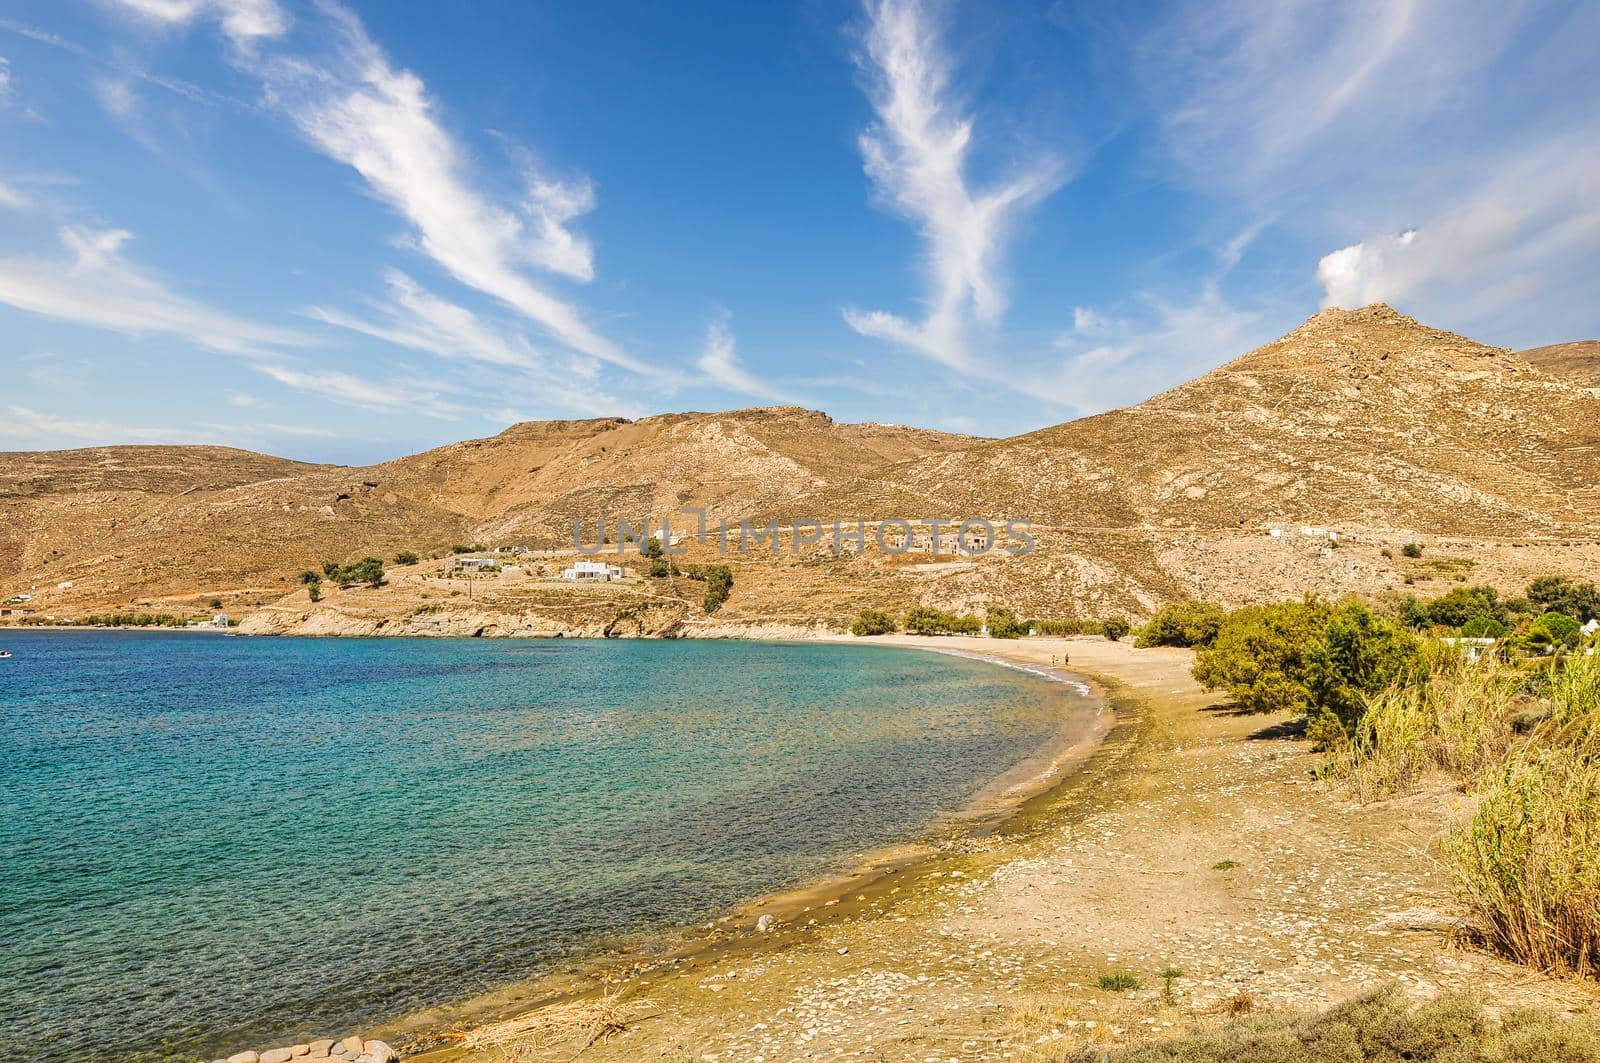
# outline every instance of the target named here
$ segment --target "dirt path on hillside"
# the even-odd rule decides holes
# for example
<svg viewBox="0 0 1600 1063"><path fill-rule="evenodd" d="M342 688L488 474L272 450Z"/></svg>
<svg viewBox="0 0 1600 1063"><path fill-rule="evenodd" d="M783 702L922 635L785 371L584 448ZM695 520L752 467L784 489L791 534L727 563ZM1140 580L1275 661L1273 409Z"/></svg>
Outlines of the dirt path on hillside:
<svg viewBox="0 0 1600 1063"><path fill-rule="evenodd" d="M1392 979L1420 997L1470 985L1492 1005L1531 1004L1585 1010L1600 1004L1593 988L1545 979L1457 942L1447 877L1430 853L1460 797L1442 785L1408 798L1363 807L1309 778L1317 758L1277 720L1229 714L1191 680L1186 650L1139 650L1101 640L895 639L883 642L936 645L1049 665L1069 652L1072 669L1097 680L1118 709L1119 725L1086 767L995 836L961 841L926 866L892 875L837 904L618 981L629 1028L583 1049L583 1060L694 1060L763 1063L792 1060L964 1061L1044 1058L1072 1044L1120 1042L1218 1021L1225 1001L1244 995L1259 1008L1321 1007ZM568 1060L583 1046L595 1006L559 1005L541 1035L507 1048L429 1054L428 1060ZM1097 987L1102 973L1131 972L1143 987L1119 994ZM1163 1003L1159 970L1181 968L1174 1002Z"/></svg>

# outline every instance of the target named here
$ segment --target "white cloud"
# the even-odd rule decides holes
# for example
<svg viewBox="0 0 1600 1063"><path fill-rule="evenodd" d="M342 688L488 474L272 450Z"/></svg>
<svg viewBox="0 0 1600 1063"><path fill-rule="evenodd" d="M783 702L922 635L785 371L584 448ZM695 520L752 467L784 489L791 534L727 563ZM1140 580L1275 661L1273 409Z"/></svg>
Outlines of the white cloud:
<svg viewBox="0 0 1600 1063"><path fill-rule="evenodd" d="M441 397L444 388L434 381L381 381L366 379L344 371L300 368L278 364L263 363L254 366L261 372L285 386L339 403L384 413L412 413L443 420L457 419L462 412L460 406Z"/></svg>
<svg viewBox="0 0 1600 1063"><path fill-rule="evenodd" d="M126 425L103 421L67 418L16 405L11 405L6 408L6 417L0 417L0 437L32 439L42 443L161 443L201 441L212 437L191 429L158 428Z"/></svg>
<svg viewBox="0 0 1600 1063"><path fill-rule="evenodd" d="M208 349L236 355L259 355L278 347L307 345L311 340L302 334L243 319L178 294L122 255L122 246L133 237L127 230L92 230L66 226L58 235L69 253L66 261L36 258L0 258L0 301L30 312L133 335L154 333L180 336Z"/></svg>
<svg viewBox="0 0 1600 1063"><path fill-rule="evenodd" d="M586 181L561 182L530 175L526 198L516 207L498 203L471 185L461 148L444 128L421 79L409 71L395 69L352 14L329 3L325 8L331 27L332 53L322 62L304 56L240 57L238 62L264 79L269 101L285 113L314 147L360 173L374 194L412 223L415 246L461 282L510 306L574 350L642 374L657 373L593 330L576 307L534 283L520 267L530 265L582 281L593 277L592 252L587 241L569 229L567 224L593 206L593 191Z"/></svg>
<svg viewBox="0 0 1600 1063"><path fill-rule="evenodd" d="M240 392L233 392L228 399L230 405L243 408L257 408L264 405L259 399L249 394Z"/></svg>
<svg viewBox="0 0 1600 1063"><path fill-rule="evenodd" d="M170 25L184 25L200 19L216 20L224 32L236 45L245 46L261 39L278 37L287 31L291 23L290 16L273 0L111 0L123 9L149 21Z"/></svg>
<svg viewBox="0 0 1600 1063"><path fill-rule="evenodd" d="M1507 313L1549 315L1531 300L1542 294L1565 294L1575 298L1553 300L1568 314L1584 301L1594 260L1600 253L1600 141L1586 133L1560 136L1510 153L1485 169L1478 183L1465 193L1434 205L1413 228L1397 235L1373 235L1323 256L1318 265L1317 279L1324 289L1324 305L1351 308L1377 301L1405 301L1409 309L1458 326L1479 322L1505 328Z"/></svg>
<svg viewBox="0 0 1600 1063"><path fill-rule="evenodd" d="M0 183L0 207L15 209L24 209L30 206L30 200L20 192L4 183Z"/></svg>
<svg viewBox="0 0 1600 1063"><path fill-rule="evenodd" d="M1080 332L1091 331L1102 328L1107 324L1103 316L1091 308L1079 306L1073 308L1073 330Z"/></svg>
<svg viewBox="0 0 1600 1063"><path fill-rule="evenodd" d="M1024 381L1025 389L1084 415L1139 402L1176 384L1194 378L1246 352L1270 338L1270 327L1261 313L1238 308L1223 297L1216 279L1207 280L1198 296L1178 303L1147 294L1141 298L1145 311L1135 320L1101 317L1092 340L1073 330L1058 338L1057 347L1073 353L1053 371Z"/></svg>
<svg viewBox="0 0 1600 1063"><path fill-rule="evenodd" d="M713 383L728 390L779 403L791 404L797 402L780 390L761 380L742 366L738 356L735 339L725 314L712 322L708 328L704 347L696 363L697 368Z"/></svg>
<svg viewBox="0 0 1600 1063"><path fill-rule="evenodd" d="M4 103L10 95L11 89L11 76L9 62L6 58L0 56L0 104Z"/></svg>
<svg viewBox="0 0 1600 1063"><path fill-rule="evenodd" d="M914 223L925 241L925 260L931 284L926 317L915 322L885 311L845 310L846 321L860 333L902 344L953 367L966 367L971 361L967 332L970 320L994 325L1005 309L1006 298L999 274L1006 241L1023 212L1060 186L1060 169L1052 162L1031 161L1017 166L1014 176L988 189L974 190L966 173L975 124L955 100L949 83L951 63L920 0L879 0L871 5L865 58L877 122L859 138L866 169L882 199Z"/></svg>

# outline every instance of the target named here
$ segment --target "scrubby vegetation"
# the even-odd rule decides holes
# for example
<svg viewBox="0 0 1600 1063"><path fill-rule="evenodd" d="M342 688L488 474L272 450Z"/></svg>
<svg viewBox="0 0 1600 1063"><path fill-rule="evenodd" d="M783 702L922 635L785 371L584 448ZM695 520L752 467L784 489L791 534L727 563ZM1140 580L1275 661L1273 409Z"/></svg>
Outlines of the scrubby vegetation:
<svg viewBox="0 0 1600 1063"><path fill-rule="evenodd" d="M1064 619L1046 619L1029 621L1029 628L1042 636L1065 637L1080 635L1099 635L1104 633L1104 622L1080 618L1066 618Z"/></svg>
<svg viewBox="0 0 1600 1063"><path fill-rule="evenodd" d="M1200 600L1191 600L1163 607L1138 633L1136 645L1140 647L1166 646L1189 647L1209 646L1214 642L1227 613L1220 605Z"/></svg>
<svg viewBox="0 0 1600 1063"><path fill-rule="evenodd" d="M714 614L725 602L731 593L734 580L731 567L721 564L703 566L699 565L690 565L684 572L690 579L706 582L706 587L702 601L705 612L709 615Z"/></svg>
<svg viewBox="0 0 1600 1063"><path fill-rule="evenodd" d="M1112 616L1105 619L1102 623L1102 631L1105 637L1112 641L1119 641L1132 632L1132 624L1127 618L1120 616Z"/></svg>
<svg viewBox="0 0 1600 1063"><path fill-rule="evenodd" d="M954 614L929 607L918 607L909 611L904 618L903 628L910 634L929 635L956 634L975 635L981 631L983 624L977 617L963 614Z"/></svg>
<svg viewBox="0 0 1600 1063"><path fill-rule="evenodd" d="M1416 1006L1409 1002L1399 988L1392 985L1321 1013L1238 1018L1213 1031L1108 1051L1102 1046L1087 1046L1039 1056L1060 1063L1384 1063L1554 1063L1600 1063L1600 1024L1593 1017L1560 1017L1532 1009L1509 1009L1496 1022L1486 1014L1480 1001L1469 994L1450 994Z"/></svg>
<svg viewBox="0 0 1600 1063"><path fill-rule="evenodd" d="M1379 692L1415 665L1419 643L1413 635L1355 602L1337 606L1315 599L1239 609L1225 617L1212 644L1199 652L1192 671L1206 689L1224 689L1246 712L1293 712L1306 714L1313 737L1322 745L1333 744L1354 729L1364 707L1364 698Z"/></svg>
<svg viewBox="0 0 1600 1063"><path fill-rule="evenodd" d="M894 617L884 611L872 609L863 609L856 617L850 626L851 633L859 637L877 636L894 632L897 627Z"/></svg>
<svg viewBox="0 0 1600 1063"><path fill-rule="evenodd" d="M343 589L363 584L375 587L382 585L384 577L384 563L380 558L368 556L352 564L342 566L333 562L325 562L322 567L323 576Z"/></svg>
<svg viewBox="0 0 1600 1063"><path fill-rule="evenodd" d="M402 566L408 566L417 564L419 560L418 555L414 552L408 550L396 553L394 557L394 564Z"/></svg>
<svg viewBox="0 0 1600 1063"><path fill-rule="evenodd" d="M1008 608L996 606L988 610L985 623L988 635L993 638L1006 639L1016 639L1028 634L1029 628L1026 622L1020 619L1015 612Z"/></svg>

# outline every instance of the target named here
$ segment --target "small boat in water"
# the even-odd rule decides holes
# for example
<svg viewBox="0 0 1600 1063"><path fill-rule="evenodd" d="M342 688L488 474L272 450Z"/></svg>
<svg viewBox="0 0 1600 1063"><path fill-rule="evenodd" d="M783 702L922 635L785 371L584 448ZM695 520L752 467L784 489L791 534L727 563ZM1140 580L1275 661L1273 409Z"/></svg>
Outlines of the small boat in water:
<svg viewBox="0 0 1600 1063"><path fill-rule="evenodd" d="M5 650L0 650L0 659L3 659L12 657L12 652Z"/></svg>

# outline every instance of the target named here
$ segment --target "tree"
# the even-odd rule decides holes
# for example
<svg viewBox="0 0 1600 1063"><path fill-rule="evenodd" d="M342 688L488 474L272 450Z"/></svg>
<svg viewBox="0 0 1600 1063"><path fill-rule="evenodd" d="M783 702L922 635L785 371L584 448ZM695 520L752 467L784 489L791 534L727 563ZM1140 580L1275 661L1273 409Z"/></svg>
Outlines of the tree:
<svg viewBox="0 0 1600 1063"><path fill-rule="evenodd" d="M1548 646L1574 649L1578 646L1581 636L1581 626L1578 621L1564 613L1551 611L1535 620L1528 633L1529 644L1541 647Z"/></svg>
<svg viewBox="0 0 1600 1063"><path fill-rule="evenodd" d="M731 592L734 577L728 565L711 565L703 568L699 578L703 578L707 584L703 600L703 606L708 615L715 613L726 600Z"/></svg>
<svg viewBox="0 0 1600 1063"><path fill-rule="evenodd" d="M1489 638L1498 639L1506 637L1508 630L1505 625L1491 617L1480 615L1470 619L1461 626L1461 636L1465 638Z"/></svg>
<svg viewBox="0 0 1600 1063"><path fill-rule="evenodd" d="M994 607L988 611L986 619L987 630L990 637L1004 639L1015 639L1027 634L1028 626L1011 610L1004 607Z"/></svg>
<svg viewBox="0 0 1600 1063"><path fill-rule="evenodd" d="M1246 607L1230 614L1220 627L1214 643L1198 652L1191 673L1208 690L1225 690L1245 712L1307 712L1311 697L1306 685L1309 668L1307 654L1320 640L1329 620L1330 608L1318 600Z"/></svg>
<svg viewBox="0 0 1600 1063"><path fill-rule="evenodd" d="M652 536L647 539L644 547L644 551L647 557L653 560L658 560L662 558L664 553L662 544L659 538Z"/></svg>
<svg viewBox="0 0 1600 1063"><path fill-rule="evenodd" d="M300 574L299 579L303 584L314 584L320 582L322 575L312 570L305 570Z"/></svg>
<svg viewBox="0 0 1600 1063"><path fill-rule="evenodd" d="M1203 600L1191 600L1163 607L1139 633L1135 644L1140 647L1169 646L1187 647L1206 646L1214 642L1221 625L1227 614L1221 606Z"/></svg>
<svg viewBox="0 0 1600 1063"><path fill-rule="evenodd" d="M1593 583L1578 583L1565 577L1551 575L1538 578L1529 585L1526 596L1547 613L1552 612L1564 614L1584 623L1600 615L1600 592Z"/></svg>
<svg viewBox="0 0 1600 1063"><path fill-rule="evenodd" d="M321 600L320 581L313 581L308 584L308 596L310 601L317 602Z"/></svg>
<svg viewBox="0 0 1600 1063"><path fill-rule="evenodd" d="M1475 617L1487 617L1503 624L1509 617L1509 611L1494 587L1487 585L1457 587L1426 605L1431 624L1454 628L1459 628Z"/></svg>
<svg viewBox="0 0 1600 1063"><path fill-rule="evenodd" d="M866 637L891 633L897 628L894 618L884 611L872 609L863 609L851 624L851 634L860 637Z"/></svg>
<svg viewBox="0 0 1600 1063"><path fill-rule="evenodd" d="M215 610L221 610L223 607L223 601L219 598L214 598L210 600L209 605L210 609Z"/></svg>
<svg viewBox="0 0 1600 1063"><path fill-rule="evenodd" d="M1309 694L1308 735L1324 748L1338 744L1345 735L1353 734L1366 706L1366 697L1376 694L1412 669L1418 658L1418 642L1413 635L1353 602L1332 613L1319 641L1306 652L1306 686Z"/></svg>
<svg viewBox="0 0 1600 1063"><path fill-rule="evenodd" d="M904 627L908 633L920 635L930 635L947 633L948 627L948 614L936 609L920 606L908 611L904 621Z"/></svg>
<svg viewBox="0 0 1600 1063"><path fill-rule="evenodd" d="M652 578L666 578L670 573L670 567L668 562L664 558L656 557L650 561L648 573Z"/></svg>
<svg viewBox="0 0 1600 1063"><path fill-rule="evenodd" d="M1126 617L1118 615L1104 619L1102 627L1106 638L1112 641L1119 641L1131 632L1132 626Z"/></svg>
<svg viewBox="0 0 1600 1063"><path fill-rule="evenodd" d="M418 555L411 551L399 551L394 558L394 563L398 565L407 566L418 564Z"/></svg>

